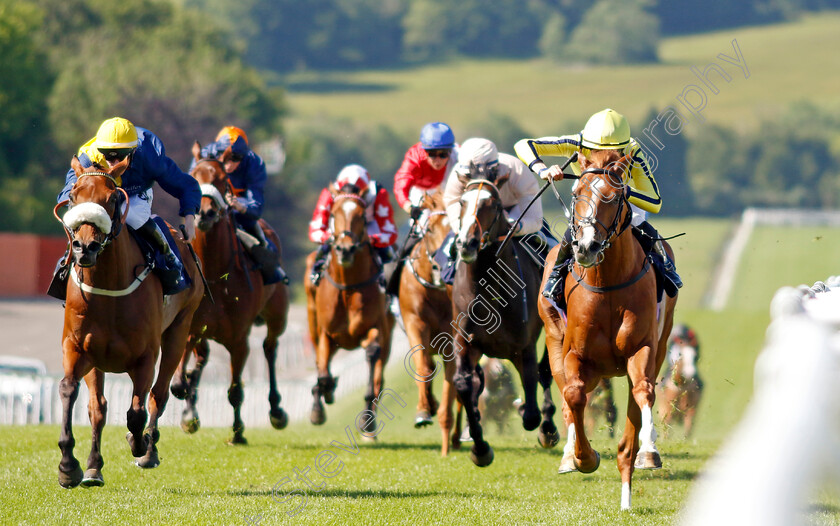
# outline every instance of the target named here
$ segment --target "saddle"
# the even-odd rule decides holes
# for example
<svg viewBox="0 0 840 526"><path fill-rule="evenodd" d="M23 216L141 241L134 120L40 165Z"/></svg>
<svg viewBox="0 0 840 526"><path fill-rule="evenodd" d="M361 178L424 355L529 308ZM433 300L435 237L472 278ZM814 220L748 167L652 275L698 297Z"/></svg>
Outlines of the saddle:
<svg viewBox="0 0 840 526"><path fill-rule="evenodd" d="M160 276L164 295L171 295L182 291L191 286L192 281L186 270L185 265L181 264L181 270L179 279L176 284L173 279L171 285L168 276L161 276L167 267L164 256L158 247L148 241L129 226L128 230L137 243L142 253L147 264L153 265L155 273ZM168 224L160 217L153 214L151 217L159 227L161 231L164 235L174 255L183 263L183 259L177 244L171 234Z"/></svg>

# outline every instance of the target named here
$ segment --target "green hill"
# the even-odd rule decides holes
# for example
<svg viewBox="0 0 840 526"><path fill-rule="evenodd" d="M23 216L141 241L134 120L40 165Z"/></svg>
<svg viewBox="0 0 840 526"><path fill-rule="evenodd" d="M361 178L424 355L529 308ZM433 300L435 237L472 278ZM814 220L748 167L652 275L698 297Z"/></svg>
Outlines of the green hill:
<svg viewBox="0 0 840 526"><path fill-rule="evenodd" d="M580 128L589 114L609 105L627 114L638 135L646 124L639 121L653 108L662 109L669 105L685 110L676 100L688 84L703 85L690 69L694 65L702 70L708 63L717 63L732 77L728 84L713 72L708 76L720 91L715 96L704 86L708 98L704 114L706 121L749 129L762 117L771 116L794 101L809 100L828 109L839 110L840 60L832 51L840 48L840 12L804 16L797 22L767 26L738 28L694 36L663 39L659 52L661 63L650 65L605 66L559 65L541 59L523 60L463 60L413 69L338 73L304 73L287 76L284 80L289 89L290 129L317 116L342 117L369 124L384 124L413 137L423 122L443 119L458 131L494 113L511 115L523 128L536 135L566 133ZM731 40L736 39L750 75L716 57L721 53L735 58ZM692 135L703 126L698 119L685 112L688 122L683 130Z"/></svg>

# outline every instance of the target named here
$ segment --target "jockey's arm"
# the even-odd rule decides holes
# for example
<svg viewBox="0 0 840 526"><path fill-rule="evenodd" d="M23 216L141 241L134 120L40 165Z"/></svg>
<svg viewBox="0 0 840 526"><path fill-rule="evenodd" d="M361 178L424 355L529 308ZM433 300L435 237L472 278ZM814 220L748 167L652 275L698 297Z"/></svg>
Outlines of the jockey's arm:
<svg viewBox="0 0 840 526"><path fill-rule="evenodd" d="M514 147L515 152L519 158L524 162L531 171L538 174L547 167L547 163L543 162L542 156L571 157L574 153L580 151L580 135L569 135L557 137L553 136L531 139L523 139L517 142Z"/></svg>
<svg viewBox="0 0 840 526"><path fill-rule="evenodd" d="M153 134L150 138L152 148L138 148L134 155L142 155L142 159L135 158L132 162L132 168L136 161L161 187L165 191L178 199L180 204L179 215L183 217L197 214L200 208L201 198L201 190L197 180L181 171L175 162L166 155L163 145Z"/></svg>
<svg viewBox="0 0 840 526"><path fill-rule="evenodd" d="M658 187L645 158L644 154L633 139L625 151L631 153L632 162L629 181L630 190L628 197L628 201L632 204L650 213L657 213L661 210L662 203Z"/></svg>
<svg viewBox="0 0 840 526"><path fill-rule="evenodd" d="M410 151L407 152L402 164L394 176L394 192L397 203L404 211L409 212L411 205L409 198L410 189L415 185L416 179L415 171L419 168L414 160L410 156Z"/></svg>
<svg viewBox="0 0 840 526"><path fill-rule="evenodd" d="M501 163L510 169L510 178L506 184L510 185L509 190L517 201L510 203L502 203L505 207L513 205L508 215L511 226L539 191L539 185L537 181L527 170L526 166L513 157L505 154L499 154ZM520 236L539 231L542 225L543 214L541 202L538 198L521 219L515 235Z"/></svg>
<svg viewBox="0 0 840 526"><path fill-rule="evenodd" d="M245 176L245 190L242 194L237 196L240 203L245 206L245 212L240 212L254 219L259 219L262 215L264 204L264 189L267 179L265 164L259 157L254 154L250 159Z"/></svg>
<svg viewBox="0 0 840 526"><path fill-rule="evenodd" d="M444 190L443 199L444 205L449 221L452 232L457 236L459 232L460 224L461 204L460 200L464 190L464 185L459 179L453 168L448 177Z"/></svg>
<svg viewBox="0 0 840 526"><path fill-rule="evenodd" d="M329 221L333 200L332 195L328 189L323 189L320 195L313 213L312 219L309 224L309 237L312 242L319 243L324 243L328 241L330 236L329 227Z"/></svg>

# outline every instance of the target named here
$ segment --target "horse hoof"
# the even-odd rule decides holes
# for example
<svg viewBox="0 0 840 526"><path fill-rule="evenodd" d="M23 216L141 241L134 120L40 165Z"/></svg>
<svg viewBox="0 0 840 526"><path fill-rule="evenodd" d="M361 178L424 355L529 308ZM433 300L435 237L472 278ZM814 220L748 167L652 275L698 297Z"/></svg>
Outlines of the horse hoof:
<svg viewBox="0 0 840 526"><path fill-rule="evenodd" d="M148 452L143 456L135 459L135 465L141 468L146 469L150 469L158 467L160 465L160 461L158 456L156 446L152 451Z"/></svg>
<svg viewBox="0 0 840 526"><path fill-rule="evenodd" d="M329 404L333 404L335 399L334 396L334 391L330 390L326 391L328 392L323 393L323 399L325 403Z"/></svg>
<svg viewBox="0 0 840 526"><path fill-rule="evenodd" d="M314 425L323 425L327 420L325 412L323 407L320 403L313 406L310 416L310 422Z"/></svg>
<svg viewBox="0 0 840 526"><path fill-rule="evenodd" d="M139 458L145 455L146 449L147 444L149 439L148 435L142 435L143 439L138 443L131 432L127 432L126 439L130 447L132 454L133 458Z"/></svg>
<svg viewBox="0 0 840 526"><path fill-rule="evenodd" d="M531 431L535 429L540 425L541 421L541 416L538 411L530 412L526 410L522 416L524 430Z"/></svg>
<svg viewBox="0 0 840 526"><path fill-rule="evenodd" d="M75 487L79 485L83 478L83 471L78 464L73 470L67 473L59 470L59 482L60 486L66 489L70 489Z"/></svg>
<svg viewBox="0 0 840 526"><path fill-rule="evenodd" d="M362 442L371 443L376 443L377 441L377 437L375 436L368 436L364 434L361 434L361 438Z"/></svg>
<svg viewBox="0 0 840 526"><path fill-rule="evenodd" d="M232 446L241 445L247 445L248 443L245 437L241 435L237 434L233 434L235 435L227 442L227 444Z"/></svg>
<svg viewBox="0 0 840 526"><path fill-rule="evenodd" d="M635 469L645 469L650 470L663 468L661 458L658 452L654 451L652 452L639 452L637 455L636 460L634 465Z"/></svg>
<svg viewBox="0 0 840 526"><path fill-rule="evenodd" d="M81 486L86 487L100 487L104 485L104 479L100 471L96 469L89 469L84 472L83 478L81 482Z"/></svg>
<svg viewBox="0 0 840 526"><path fill-rule="evenodd" d="M487 443L487 451L483 454L480 455L476 453L476 445L471 449L470 458L475 465L479 467L484 467L488 466L493 462L494 458L494 452L491 446Z"/></svg>
<svg viewBox="0 0 840 526"><path fill-rule="evenodd" d="M586 466L581 463L575 456L573 459L574 465L577 470L583 473L591 473L597 470L600 464L600 456L598 452L594 451L595 456L594 465L592 466Z"/></svg>
<svg viewBox="0 0 840 526"><path fill-rule="evenodd" d="M178 399L183 400L187 399L188 391L188 387L183 384L175 384L173 383L170 387L170 391L173 396Z"/></svg>
<svg viewBox="0 0 840 526"><path fill-rule="evenodd" d="M194 417L189 419L182 419L181 423L181 427L183 431L189 434L194 434L199 430L200 426L200 421L198 417Z"/></svg>
<svg viewBox="0 0 840 526"><path fill-rule="evenodd" d="M541 447L545 449L549 449L555 447L559 442L560 436L557 430L550 432L543 432L541 429L538 435L538 440Z"/></svg>
<svg viewBox="0 0 840 526"><path fill-rule="evenodd" d="M561 463L558 470L558 474L563 474L570 473L579 471L575 465L574 455L570 453L563 456Z"/></svg>
<svg viewBox="0 0 840 526"><path fill-rule="evenodd" d="M279 430L284 429L288 424L288 415L283 409L279 409L274 412L270 412L270 422L273 428Z"/></svg>
<svg viewBox="0 0 840 526"><path fill-rule="evenodd" d="M423 411L418 411L415 417L414 427L418 429L434 424L429 412L422 410Z"/></svg>

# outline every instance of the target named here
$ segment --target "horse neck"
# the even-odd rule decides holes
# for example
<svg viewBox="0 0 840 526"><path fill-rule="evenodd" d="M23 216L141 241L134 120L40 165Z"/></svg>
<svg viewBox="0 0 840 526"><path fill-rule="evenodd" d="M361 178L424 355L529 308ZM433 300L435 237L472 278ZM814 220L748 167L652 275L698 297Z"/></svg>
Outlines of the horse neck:
<svg viewBox="0 0 840 526"><path fill-rule="evenodd" d="M373 256L372 249L369 245L365 245L357 251L353 259L353 263L348 267L344 267L338 263L338 256L334 247L331 250L329 269L330 274L337 283L344 284L352 284L364 281L372 277L378 271L375 267Z"/></svg>
<svg viewBox="0 0 840 526"><path fill-rule="evenodd" d="M236 236L235 229L228 214L224 214L216 224L207 233L196 228L196 233L193 246L202 263L205 274L212 276L220 276L230 271L232 259L236 256Z"/></svg>
<svg viewBox="0 0 840 526"><path fill-rule="evenodd" d="M644 255L638 243L633 236L629 227L612 240L610 247L604 251L603 259L599 265L585 269L583 276L587 283L596 286L607 286L614 285L632 278L639 272Z"/></svg>

